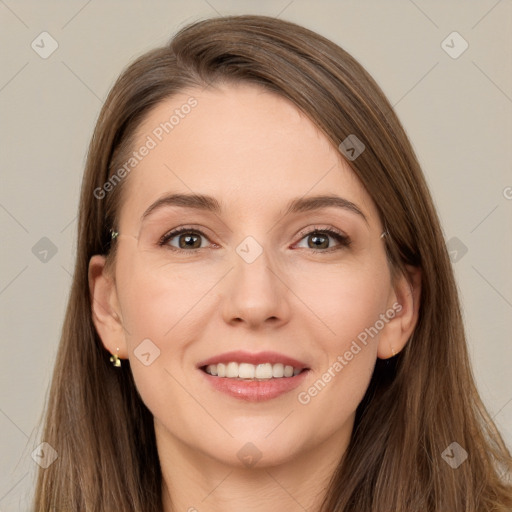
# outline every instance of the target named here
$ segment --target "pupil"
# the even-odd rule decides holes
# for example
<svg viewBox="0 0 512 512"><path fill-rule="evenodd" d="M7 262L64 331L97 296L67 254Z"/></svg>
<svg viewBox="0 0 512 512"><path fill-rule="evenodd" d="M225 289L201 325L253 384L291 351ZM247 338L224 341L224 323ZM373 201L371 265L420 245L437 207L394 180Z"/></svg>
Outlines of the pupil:
<svg viewBox="0 0 512 512"><path fill-rule="evenodd" d="M193 235L187 234L189 235L182 235L180 238L180 246L181 248L188 247L195 247L194 244L194 238L198 239L197 235ZM188 243L192 240L192 244Z"/></svg>
<svg viewBox="0 0 512 512"><path fill-rule="evenodd" d="M320 247L322 245L321 241L320 244L316 244L316 241L324 239L328 244L328 237L327 237L324 235L312 235L313 244L314 244L316 248ZM323 245L325 246L325 242ZM328 247L323 247L326 248Z"/></svg>

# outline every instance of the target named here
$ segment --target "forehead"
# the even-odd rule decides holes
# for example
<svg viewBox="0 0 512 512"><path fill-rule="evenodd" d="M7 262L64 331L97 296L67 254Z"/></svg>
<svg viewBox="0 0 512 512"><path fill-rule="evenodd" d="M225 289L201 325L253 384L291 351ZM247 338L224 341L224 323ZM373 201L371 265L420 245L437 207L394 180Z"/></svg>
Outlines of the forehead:
<svg viewBox="0 0 512 512"><path fill-rule="evenodd" d="M128 176L120 218L128 216L135 222L150 204L167 192L205 194L218 198L221 203L241 215L279 208L292 198L329 193L339 194L364 208L370 221L377 214L373 202L351 168L320 130L288 100L256 85L246 84L229 84L206 90L189 89L161 102L147 116L137 131L133 151L143 153ZM145 146L151 149L139 152Z"/></svg>

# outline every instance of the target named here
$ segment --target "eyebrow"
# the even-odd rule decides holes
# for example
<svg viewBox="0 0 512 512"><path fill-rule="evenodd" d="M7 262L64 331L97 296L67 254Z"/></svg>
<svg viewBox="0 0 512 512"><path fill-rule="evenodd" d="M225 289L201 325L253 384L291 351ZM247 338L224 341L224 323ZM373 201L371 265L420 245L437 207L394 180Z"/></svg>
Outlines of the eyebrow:
<svg viewBox="0 0 512 512"><path fill-rule="evenodd" d="M218 200L212 196L200 194L186 194L178 193L167 195L158 199L147 208L141 217L141 222L152 213L161 208L167 206L174 206L212 212L220 215L222 211L222 207ZM295 213L300 213L318 210L325 208L334 207L346 210L356 214L361 217L368 224L367 218L358 206L352 202L339 196L333 195L318 195L315 196L295 198L289 202L282 216L284 216Z"/></svg>

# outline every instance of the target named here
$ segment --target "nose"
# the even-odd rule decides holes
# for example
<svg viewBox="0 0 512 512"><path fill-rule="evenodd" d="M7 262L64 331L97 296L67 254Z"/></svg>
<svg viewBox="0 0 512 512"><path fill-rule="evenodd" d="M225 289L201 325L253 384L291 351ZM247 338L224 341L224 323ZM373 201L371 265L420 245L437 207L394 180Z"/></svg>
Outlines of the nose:
<svg viewBox="0 0 512 512"><path fill-rule="evenodd" d="M222 310L223 317L226 322L233 325L243 323L249 328L256 329L268 326L276 327L288 323L290 315L290 305L289 300L291 291L287 285L285 273L272 260L268 251L264 250L253 261L245 256L242 250L234 253L233 268L224 283Z"/></svg>

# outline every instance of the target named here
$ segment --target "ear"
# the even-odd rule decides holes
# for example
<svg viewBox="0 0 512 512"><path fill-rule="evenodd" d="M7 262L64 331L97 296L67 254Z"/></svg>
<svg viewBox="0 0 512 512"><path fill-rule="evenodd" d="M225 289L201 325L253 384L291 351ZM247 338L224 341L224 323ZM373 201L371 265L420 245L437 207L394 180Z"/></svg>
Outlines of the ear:
<svg viewBox="0 0 512 512"><path fill-rule="evenodd" d="M107 270L106 265L106 257L101 255L94 255L89 262L89 271L88 275L92 314L93 322L105 348L112 354L116 354L121 358L127 358L126 341L119 305L115 283L113 278Z"/></svg>
<svg viewBox="0 0 512 512"><path fill-rule="evenodd" d="M377 356L381 359L387 359L399 353L405 346L416 326L419 315L421 288L421 268L407 265L405 274L400 275L390 295L386 317L390 319L382 330L378 345Z"/></svg>

